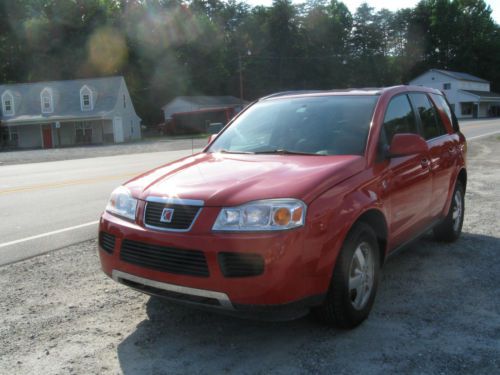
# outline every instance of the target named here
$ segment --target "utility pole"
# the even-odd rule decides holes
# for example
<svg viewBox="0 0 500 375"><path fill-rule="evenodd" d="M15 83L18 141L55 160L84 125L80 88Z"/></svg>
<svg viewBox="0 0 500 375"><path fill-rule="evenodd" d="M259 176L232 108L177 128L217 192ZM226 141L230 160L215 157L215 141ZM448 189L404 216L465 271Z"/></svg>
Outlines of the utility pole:
<svg viewBox="0 0 500 375"><path fill-rule="evenodd" d="M243 108L244 101L243 96L243 75L242 58L240 50L238 53L239 78L240 98L241 104ZM251 56L252 54L250 50L247 51L247 56Z"/></svg>
<svg viewBox="0 0 500 375"><path fill-rule="evenodd" d="M242 67L242 63L241 54L242 53L238 52L238 56L239 74L239 79L240 97L241 105L243 105L243 80Z"/></svg>

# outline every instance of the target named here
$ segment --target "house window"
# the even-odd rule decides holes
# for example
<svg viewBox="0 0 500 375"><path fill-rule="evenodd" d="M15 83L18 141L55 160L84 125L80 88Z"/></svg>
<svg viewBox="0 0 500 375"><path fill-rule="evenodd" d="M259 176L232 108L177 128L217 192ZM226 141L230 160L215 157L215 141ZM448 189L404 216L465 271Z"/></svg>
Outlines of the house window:
<svg viewBox="0 0 500 375"><path fill-rule="evenodd" d="M18 134L17 127L11 127L3 126L5 127L0 127L0 134L1 138L0 142L0 146L15 147L18 145Z"/></svg>
<svg viewBox="0 0 500 375"><path fill-rule="evenodd" d="M473 109L473 103L471 102L463 102L462 104L461 102L462 115L472 115Z"/></svg>
<svg viewBox="0 0 500 375"><path fill-rule="evenodd" d="M53 111L53 103L52 90L48 88L44 88L46 89L43 89L40 95L41 99L41 109L42 113L52 113Z"/></svg>
<svg viewBox="0 0 500 375"><path fill-rule="evenodd" d="M89 111L93 110L93 94L89 87L85 85L80 89L80 94L81 110L84 111Z"/></svg>
<svg viewBox="0 0 500 375"><path fill-rule="evenodd" d="M76 122L75 125L75 132L76 130L75 139L75 143L78 144L91 144L92 142L92 125L90 122L86 121L81 121L83 122Z"/></svg>
<svg viewBox="0 0 500 375"><path fill-rule="evenodd" d="M6 91L2 96L2 103L3 115L7 116L11 116L14 115L14 104L13 95L8 91Z"/></svg>
<svg viewBox="0 0 500 375"><path fill-rule="evenodd" d="M443 90L450 90L451 88L451 83L444 83L443 86Z"/></svg>
<svg viewBox="0 0 500 375"><path fill-rule="evenodd" d="M18 131L17 127L9 127L10 137L10 141L15 144L17 145L18 139Z"/></svg>

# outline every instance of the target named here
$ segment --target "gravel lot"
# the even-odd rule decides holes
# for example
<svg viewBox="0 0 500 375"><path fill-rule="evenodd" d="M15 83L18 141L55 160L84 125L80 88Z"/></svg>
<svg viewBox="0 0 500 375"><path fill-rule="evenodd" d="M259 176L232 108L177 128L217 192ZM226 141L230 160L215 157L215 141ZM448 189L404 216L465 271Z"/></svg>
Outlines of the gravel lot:
<svg viewBox="0 0 500 375"><path fill-rule="evenodd" d="M225 374L380 374L384 373L445 374L499 374L500 370L500 238L499 230L500 192L500 138L493 138L469 143L469 183L466 198L466 214L463 237L454 244L438 244L427 237L413 244L386 264L374 311L366 322L353 331L342 331L322 326L308 318L286 323L265 323L242 320L195 310L169 303L162 303L114 283L100 272L95 241L87 242L0 269L0 374Z"/></svg>
<svg viewBox="0 0 500 375"><path fill-rule="evenodd" d="M144 140L139 142L119 144L101 145L92 145L80 147L75 147L48 149L24 150L0 151L0 165L6 165L54 161L119 155L124 154L132 154L150 152L172 151L195 148L201 148L207 145L207 138L203 137L199 138L174 139L176 138L165 138L154 140Z"/></svg>

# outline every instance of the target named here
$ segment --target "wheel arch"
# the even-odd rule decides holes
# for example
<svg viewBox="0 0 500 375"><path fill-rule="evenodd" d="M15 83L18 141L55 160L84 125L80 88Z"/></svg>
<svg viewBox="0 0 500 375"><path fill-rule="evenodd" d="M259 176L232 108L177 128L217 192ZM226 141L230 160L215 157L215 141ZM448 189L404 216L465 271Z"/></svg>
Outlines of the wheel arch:
<svg viewBox="0 0 500 375"><path fill-rule="evenodd" d="M459 173L457 177L457 181L460 181L462 184L464 188L464 192L466 191L467 179L467 172L465 168L462 168Z"/></svg>
<svg viewBox="0 0 500 375"><path fill-rule="evenodd" d="M365 211L356 219L351 228L359 222L362 222L370 226L374 231L377 237L377 241L379 246L380 252L380 264L383 265L386 257L388 240L388 228L387 221L384 214L379 209L372 208Z"/></svg>

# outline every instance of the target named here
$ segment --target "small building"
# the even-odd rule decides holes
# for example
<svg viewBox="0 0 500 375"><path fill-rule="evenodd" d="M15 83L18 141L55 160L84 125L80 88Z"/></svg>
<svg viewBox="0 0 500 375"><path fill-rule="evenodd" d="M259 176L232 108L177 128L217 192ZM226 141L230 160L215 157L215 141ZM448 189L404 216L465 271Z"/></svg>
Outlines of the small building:
<svg viewBox="0 0 500 375"><path fill-rule="evenodd" d="M458 118L474 118L500 116L500 94L496 93L490 91L490 82L484 79L465 73L451 71L438 69L431 69L410 81L410 85L424 86L434 88L440 90L444 93Z"/></svg>
<svg viewBox="0 0 500 375"><path fill-rule="evenodd" d="M243 109L249 103L232 96L182 96L176 98L169 103L162 107L165 122L159 126L160 132L171 134L184 134L203 133L207 131L208 126L212 123L217 123L226 124L232 117Z"/></svg>
<svg viewBox="0 0 500 375"><path fill-rule="evenodd" d="M136 113L123 76L110 77L44 82L0 85L1 117L0 115L3 143L10 147L27 148L47 148L91 144L114 143L140 139L141 135L140 119Z"/></svg>

